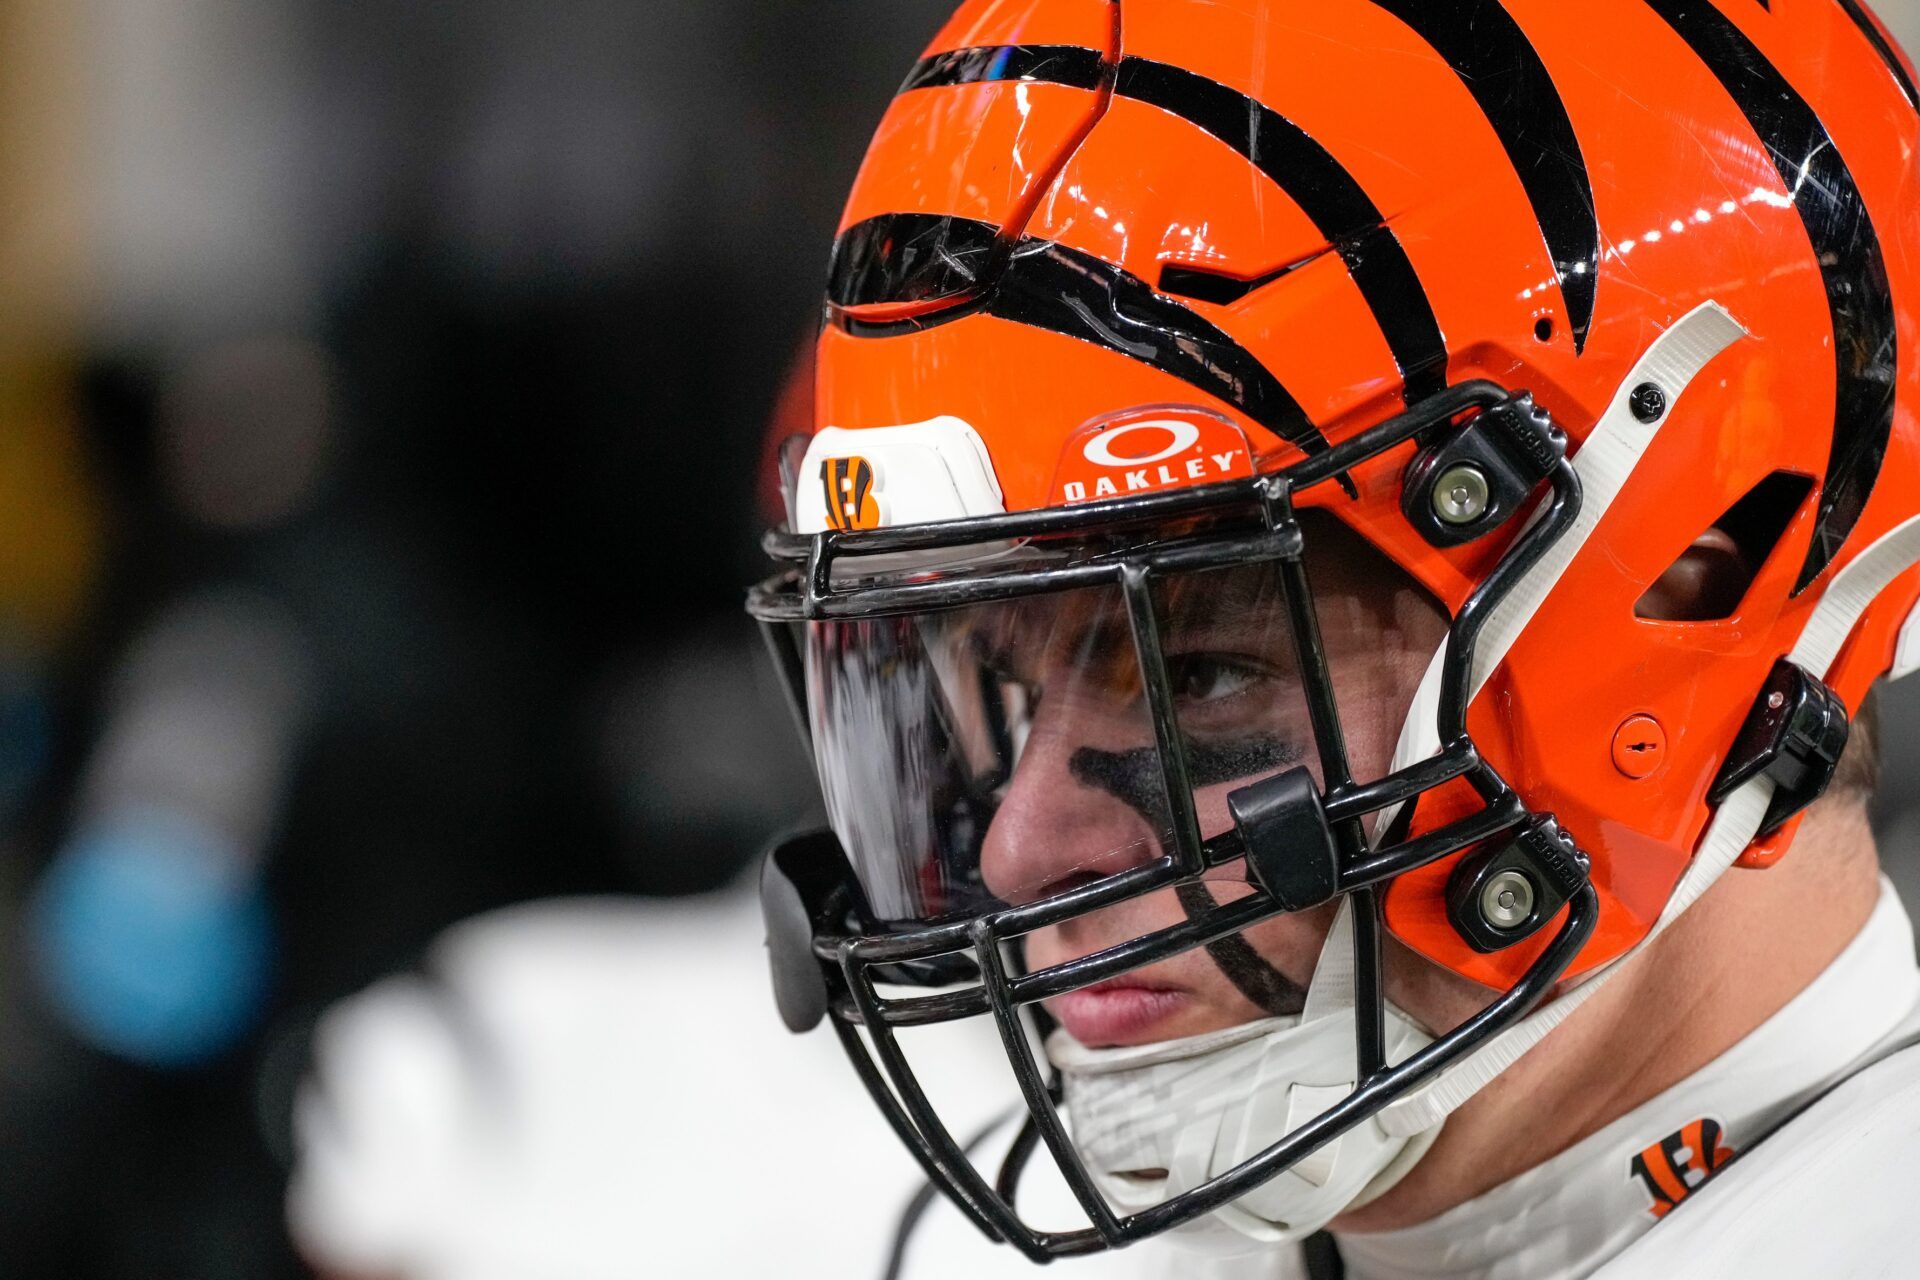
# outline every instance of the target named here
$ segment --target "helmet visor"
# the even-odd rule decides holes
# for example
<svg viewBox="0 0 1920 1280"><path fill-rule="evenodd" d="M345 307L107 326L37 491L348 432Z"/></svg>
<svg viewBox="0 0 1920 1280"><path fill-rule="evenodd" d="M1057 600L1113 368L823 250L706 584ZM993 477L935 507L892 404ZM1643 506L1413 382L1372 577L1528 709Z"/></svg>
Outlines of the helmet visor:
<svg viewBox="0 0 1920 1280"><path fill-rule="evenodd" d="M807 625L806 668L815 750L829 813L878 923L948 921L1036 900L1152 860L1172 848L1173 818L1135 622L1118 586L1096 586L965 608ZM1320 761L1280 574L1273 561L1168 575L1151 586L1158 645L1200 835L1204 839L1229 829L1227 794L1253 780L1302 764L1319 777ZM1402 634L1393 604L1343 590L1319 602L1330 665L1356 773L1380 772L1442 622L1416 637Z"/></svg>
<svg viewBox="0 0 1920 1280"><path fill-rule="evenodd" d="M877 923L903 924L952 920L1039 899L1151 861L1173 849L1174 815L1138 630L1151 625L1157 646L1199 835L1204 840L1231 828L1226 797L1249 782L1300 765L1325 783L1279 560L1261 560L1152 578L1152 620L1135 619L1118 584L1076 588L968 607L806 625L805 661L811 727L828 810ZM1445 635L1447 615L1383 557L1334 519L1302 512L1305 568L1351 775L1361 782L1385 774L1419 680ZM1209 871L1209 880L1246 878L1232 865Z"/></svg>

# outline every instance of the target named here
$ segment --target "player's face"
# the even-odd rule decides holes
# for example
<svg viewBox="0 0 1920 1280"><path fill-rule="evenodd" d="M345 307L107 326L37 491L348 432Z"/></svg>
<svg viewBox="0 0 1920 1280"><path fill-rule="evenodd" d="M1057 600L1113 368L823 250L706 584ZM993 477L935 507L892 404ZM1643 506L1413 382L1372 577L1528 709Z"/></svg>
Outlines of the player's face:
<svg viewBox="0 0 1920 1280"><path fill-rule="evenodd" d="M995 899L1017 905L1158 857L1170 826L1158 755L1124 614L1105 596L1081 592L1000 608L950 632L947 643L1020 711L1017 749L999 786L979 854L979 877ZM1202 837L1228 830L1227 794L1248 781L1300 764L1320 776L1319 749L1310 725L1285 606L1273 565L1196 574L1170 582L1158 600L1165 655ZM1130 1045L1187 1036L1299 1009L1334 908L1278 917L1200 949L1048 1002L1066 1031L1090 1046ZM1353 775L1364 780L1385 773L1415 689L1444 636L1447 622L1440 609L1344 528L1326 519L1311 526L1309 568ZM1027 936L1025 962L1031 970L1071 960L1161 929L1252 892L1242 863L1210 870L1203 885L1141 897Z"/></svg>

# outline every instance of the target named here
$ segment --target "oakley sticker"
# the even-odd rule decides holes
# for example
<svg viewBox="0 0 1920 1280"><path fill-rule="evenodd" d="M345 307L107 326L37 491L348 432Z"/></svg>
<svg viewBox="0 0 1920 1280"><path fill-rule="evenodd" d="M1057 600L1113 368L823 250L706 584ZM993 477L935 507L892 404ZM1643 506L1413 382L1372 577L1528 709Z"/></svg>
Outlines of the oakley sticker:
<svg viewBox="0 0 1920 1280"><path fill-rule="evenodd" d="M1068 442L1057 471L1052 502L1073 504L1176 488L1198 486L1253 475L1251 456L1244 435L1227 420L1199 412L1148 410L1097 423Z"/></svg>
<svg viewBox="0 0 1920 1280"><path fill-rule="evenodd" d="M1629 1177L1639 1181L1651 1197L1649 1212L1657 1219L1663 1217L1701 1186L1732 1158L1734 1151L1722 1142L1723 1128L1716 1119L1702 1118L1688 1124L1664 1138L1648 1146L1631 1160Z"/></svg>

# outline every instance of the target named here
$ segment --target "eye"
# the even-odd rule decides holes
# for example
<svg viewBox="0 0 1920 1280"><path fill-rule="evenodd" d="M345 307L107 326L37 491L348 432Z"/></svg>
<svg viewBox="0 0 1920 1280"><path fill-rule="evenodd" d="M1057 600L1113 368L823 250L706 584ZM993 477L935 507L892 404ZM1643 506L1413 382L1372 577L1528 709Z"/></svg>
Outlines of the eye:
<svg viewBox="0 0 1920 1280"><path fill-rule="evenodd" d="M1188 703L1218 702L1245 691L1261 679L1263 673L1252 665L1221 655L1203 654L1169 655L1169 678L1175 698Z"/></svg>

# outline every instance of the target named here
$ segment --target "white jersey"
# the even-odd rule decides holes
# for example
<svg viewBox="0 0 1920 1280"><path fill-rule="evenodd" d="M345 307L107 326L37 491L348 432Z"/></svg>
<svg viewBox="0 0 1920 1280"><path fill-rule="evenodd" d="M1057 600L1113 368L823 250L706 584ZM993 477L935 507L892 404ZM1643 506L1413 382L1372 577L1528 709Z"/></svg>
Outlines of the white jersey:
<svg viewBox="0 0 1920 1280"><path fill-rule="evenodd" d="M1920 980L1911 925L1892 887L1883 883L1881 898L1865 927L1826 971L1793 1000L1715 1061L1555 1157L1424 1224L1398 1231L1335 1238L1346 1280L1610 1280L1671 1275L1759 1280L1920 1274L1920 1220L1911 1192L1920 1182L1920 1048L1860 1068L1920 1032ZM1297 1247L1220 1260L1190 1253L1170 1238L1064 1265L1063 1275L1103 1280L1310 1280L1314 1274ZM957 1213L941 1206L908 1235L905 1280L983 1280L1027 1274L1028 1264L1009 1250L987 1247ZM1065 1188L1047 1183L1036 1196L1038 1213L1064 1212Z"/></svg>
<svg viewBox="0 0 1920 1280"><path fill-rule="evenodd" d="M1311 1280L1297 1248L1229 1259L1198 1256L1163 1238L1036 1272L1016 1251L989 1243L938 1196L898 1242L900 1211L923 1181L850 1072L830 1032L790 1037L770 1008L756 905L738 894L690 902L553 902L496 914L456 929L435 949L429 977L392 978L329 1014L316 1037L316 1076L300 1107L301 1159L289 1200L296 1237L325 1268L422 1280L593 1280L634 1277L881 1277L897 1242L904 1280L983 1280L1051 1274L1087 1280ZM1414 1229L1338 1240L1348 1280L1619 1280L1641 1276L1839 1277L1911 1274L1920 1251L1920 1217L1908 1204L1920 1177L1920 1049L1859 1070L1861 1062L1920 1028L1912 930L1890 886L1861 934L1809 988L1712 1064L1529 1172ZM960 1134L1012 1105L1011 1077L989 1026L937 1028L941 1052L915 1059ZM1075 1216L1064 1186L1036 1176L1028 1210L1065 1226Z"/></svg>

